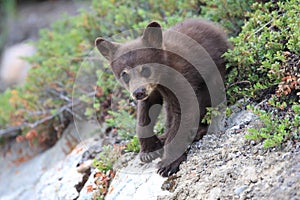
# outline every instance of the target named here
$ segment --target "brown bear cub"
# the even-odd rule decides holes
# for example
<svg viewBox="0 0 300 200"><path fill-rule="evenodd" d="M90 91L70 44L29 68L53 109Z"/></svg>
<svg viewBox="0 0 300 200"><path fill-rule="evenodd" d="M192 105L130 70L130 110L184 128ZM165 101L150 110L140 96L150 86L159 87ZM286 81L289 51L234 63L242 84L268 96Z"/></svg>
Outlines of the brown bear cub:
<svg viewBox="0 0 300 200"><path fill-rule="evenodd" d="M200 123L205 115L207 107L218 105L225 100L223 81L225 74L225 62L221 56L231 47L225 34L222 29L211 22L199 19L188 19L163 32L159 23L155 22L151 22L145 29L141 37L123 44L112 42L102 38L97 38L95 42L97 48L100 52L110 63L111 68L115 76L120 82L130 93L137 102L137 126L136 131L138 135L141 148L139 156L142 162L149 162L161 156L161 160L158 164L158 173L163 176L170 176L178 171L180 163L186 159L186 151L188 147L193 141L201 139L208 129L207 125ZM154 134L153 129L162 106L165 108L165 125L164 134L160 136Z"/></svg>

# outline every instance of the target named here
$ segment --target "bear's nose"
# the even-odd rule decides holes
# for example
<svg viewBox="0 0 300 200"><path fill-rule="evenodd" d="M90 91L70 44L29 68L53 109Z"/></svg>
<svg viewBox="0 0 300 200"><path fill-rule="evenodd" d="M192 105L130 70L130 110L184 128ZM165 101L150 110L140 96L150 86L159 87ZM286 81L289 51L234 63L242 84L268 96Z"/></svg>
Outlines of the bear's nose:
<svg viewBox="0 0 300 200"><path fill-rule="evenodd" d="M146 89L144 88L140 88L136 89L133 93L133 96L137 99L135 100L140 100L144 99L147 95L146 94Z"/></svg>

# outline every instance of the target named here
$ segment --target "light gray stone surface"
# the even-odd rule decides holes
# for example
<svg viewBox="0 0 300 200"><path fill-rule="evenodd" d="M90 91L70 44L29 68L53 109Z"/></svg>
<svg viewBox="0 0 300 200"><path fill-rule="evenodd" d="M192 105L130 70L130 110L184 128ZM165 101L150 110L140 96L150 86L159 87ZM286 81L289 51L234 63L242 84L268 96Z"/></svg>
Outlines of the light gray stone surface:
<svg viewBox="0 0 300 200"><path fill-rule="evenodd" d="M157 174L156 162L145 164L141 163L137 155L135 159L129 162L128 166L118 171L110 186L108 194L106 197L106 200L120 200L129 199L133 200L148 199L146 200L156 199L160 195L166 195L171 194L167 191L162 191L161 187L163 183L166 179Z"/></svg>
<svg viewBox="0 0 300 200"><path fill-rule="evenodd" d="M11 143L9 148L3 148L0 157L0 200L19 200L38 199L71 199L76 194L74 185L81 181L83 175L77 172L76 166L82 157L82 155L88 148L90 146L99 141L94 141L94 139L88 139L78 144L79 140L78 133L73 123L66 130L60 140L51 148L41 153L41 148L29 148L27 143ZM80 127L79 132L84 133L88 133L93 129L94 125L88 124L83 124ZM15 161L26 156L33 157L32 159L22 162L17 163Z"/></svg>
<svg viewBox="0 0 300 200"><path fill-rule="evenodd" d="M20 85L24 83L27 75L27 72L31 67L28 61L24 60L24 57L29 57L33 55L34 54L36 50L34 46L26 43L19 43L7 48L5 48L0 63L0 79L6 87L7 86L11 86L15 84L16 84Z"/></svg>

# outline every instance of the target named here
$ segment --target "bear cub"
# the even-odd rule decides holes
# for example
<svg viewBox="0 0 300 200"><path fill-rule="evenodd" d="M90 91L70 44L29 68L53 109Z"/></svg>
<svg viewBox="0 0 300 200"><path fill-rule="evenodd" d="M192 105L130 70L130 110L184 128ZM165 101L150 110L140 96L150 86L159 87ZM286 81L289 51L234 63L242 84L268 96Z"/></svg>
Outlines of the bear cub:
<svg viewBox="0 0 300 200"><path fill-rule="evenodd" d="M141 147L139 155L142 162L149 162L161 156L161 160L158 164L158 173L164 177L169 176L177 172L182 161L186 160L187 155L186 151L188 147L193 141L201 139L208 129L208 125L200 123L206 113L206 108L212 106L214 100L214 105L224 102L222 94L212 101L212 93L223 94L222 86L225 73L225 62L222 55L231 47L223 30L212 22L200 19L188 19L163 32L160 24L156 22L152 22L145 28L142 36L134 40L122 44L110 41L100 37L96 39L95 44L100 53L109 61L112 70L115 76L137 102L137 125L136 130ZM155 135L153 131L154 126L162 106L165 110L165 123L164 134L160 136Z"/></svg>

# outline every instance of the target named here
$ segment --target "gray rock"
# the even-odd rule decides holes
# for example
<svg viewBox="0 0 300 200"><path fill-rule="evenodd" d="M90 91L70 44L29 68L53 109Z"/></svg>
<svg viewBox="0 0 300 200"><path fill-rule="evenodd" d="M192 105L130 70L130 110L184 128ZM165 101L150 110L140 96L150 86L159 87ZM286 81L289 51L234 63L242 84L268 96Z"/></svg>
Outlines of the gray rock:
<svg viewBox="0 0 300 200"><path fill-rule="evenodd" d="M221 189L217 187L216 187L212 189L209 194L208 199L211 200L219 199L221 194Z"/></svg>
<svg viewBox="0 0 300 200"><path fill-rule="evenodd" d="M247 185L243 185L239 187L234 190L234 193L237 195L239 195L247 189L249 187Z"/></svg>
<svg viewBox="0 0 300 200"><path fill-rule="evenodd" d="M77 200L88 200L92 199L92 198L94 194L94 192L89 192L88 187L91 186L93 187L91 188L97 188L97 185L95 184L95 180L94 176L98 171L96 168L91 174L88 179L81 191L80 190L79 196Z"/></svg>
<svg viewBox="0 0 300 200"><path fill-rule="evenodd" d="M258 117L251 112L246 110L242 110L242 111L235 113L234 113L227 119L227 123L226 123L228 128L230 128L226 130L229 131L227 130L231 130L231 131L240 129L242 125L243 126L248 124L252 121Z"/></svg>
<svg viewBox="0 0 300 200"><path fill-rule="evenodd" d="M35 195L37 199L45 199L49 200L62 199L74 199L78 197L79 193L74 186L82 181L84 174L78 172L76 166L80 161L82 157L82 152L83 154L85 146L81 143L81 144L77 145L75 149L63 160L58 163L52 168L45 172L41 177L36 187L35 191L36 191ZM89 141L92 142L94 141Z"/></svg>
<svg viewBox="0 0 300 200"><path fill-rule="evenodd" d="M10 153L0 155L0 199L10 200L45 199L71 199L79 195L74 186L74 185L81 181L83 174L78 173L76 167L87 147L97 142L93 139L86 140L77 146L76 145L79 141L77 130L73 123L71 124L63 134L62 138L51 148L43 152L38 148L32 153L32 149L28 147L28 145L16 143L11 143ZM15 164L13 160L21 159L19 153L24 152L21 156L28 155L33 158L29 160ZM82 124L79 131L88 133L92 129L92 125L88 124ZM75 147L75 148L69 155L68 153Z"/></svg>
<svg viewBox="0 0 300 200"><path fill-rule="evenodd" d="M35 47L29 44L23 43L19 43L7 48L5 48L0 63L0 79L3 83L4 85L8 87L17 84L19 85L24 83L27 75L27 71L31 68L31 66L28 61L27 61L21 58L31 56L36 52Z"/></svg>
<svg viewBox="0 0 300 200"><path fill-rule="evenodd" d="M49 169L66 156L65 151L71 150L65 145L68 141L70 144L74 143L73 139L68 136L70 135L64 134L60 141L53 147L42 153L37 155L40 151L35 152L30 154L31 148L26 145L26 143L21 144L12 142L11 147L12 153L1 158L0 173L0 193L1 198L8 199L31 199L34 195L34 190L35 186L39 179L45 171ZM14 164L13 159L22 159L25 155L29 155L34 158L18 164ZM24 155L19 155L17 151L24 151Z"/></svg>
<svg viewBox="0 0 300 200"><path fill-rule="evenodd" d="M155 199L161 195L166 195L171 194L167 191L163 191L161 188L163 182L167 179L162 177L156 173L157 170L155 166L155 163L143 164L140 162L138 156L134 160L129 162L127 167L122 169L116 173L116 175L111 184L109 190L108 194L106 197L107 200L117 200L130 199L134 200L147 199Z"/></svg>

